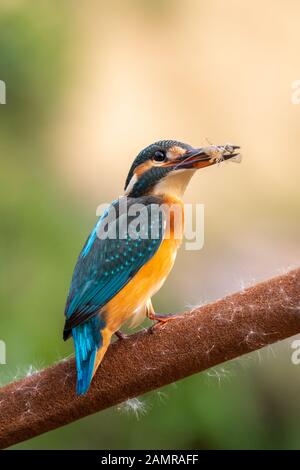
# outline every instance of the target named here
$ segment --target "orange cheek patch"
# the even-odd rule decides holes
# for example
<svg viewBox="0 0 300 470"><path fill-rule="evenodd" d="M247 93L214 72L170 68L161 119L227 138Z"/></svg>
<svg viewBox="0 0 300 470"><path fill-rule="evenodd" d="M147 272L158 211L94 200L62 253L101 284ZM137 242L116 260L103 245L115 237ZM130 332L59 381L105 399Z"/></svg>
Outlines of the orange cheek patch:
<svg viewBox="0 0 300 470"><path fill-rule="evenodd" d="M147 162L141 164L136 168L135 172L134 172L137 177L141 176L144 173L148 170L153 167L153 165L151 161L147 161Z"/></svg>

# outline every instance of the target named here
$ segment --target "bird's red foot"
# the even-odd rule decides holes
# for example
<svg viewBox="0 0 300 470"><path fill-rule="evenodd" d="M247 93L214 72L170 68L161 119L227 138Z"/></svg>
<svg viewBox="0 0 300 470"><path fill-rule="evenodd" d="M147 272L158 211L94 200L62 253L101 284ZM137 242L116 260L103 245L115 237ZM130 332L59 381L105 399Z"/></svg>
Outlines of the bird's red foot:
<svg viewBox="0 0 300 470"><path fill-rule="evenodd" d="M126 334L119 330L116 330L118 331L114 331L116 332L114 333L116 337L120 340L124 340L128 338L130 336Z"/></svg>
<svg viewBox="0 0 300 470"><path fill-rule="evenodd" d="M148 317L151 321L152 320L157 322L149 328L149 332L153 333L155 329L160 328L162 328L168 321L179 319L184 317L184 315L178 314L163 314L149 313Z"/></svg>

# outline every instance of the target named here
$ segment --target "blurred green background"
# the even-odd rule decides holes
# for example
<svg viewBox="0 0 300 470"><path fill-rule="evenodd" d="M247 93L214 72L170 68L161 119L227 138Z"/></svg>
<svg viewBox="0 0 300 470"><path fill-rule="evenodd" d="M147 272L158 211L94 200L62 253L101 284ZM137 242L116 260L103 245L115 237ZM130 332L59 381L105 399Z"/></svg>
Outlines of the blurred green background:
<svg viewBox="0 0 300 470"><path fill-rule="evenodd" d="M0 8L0 79L6 81L7 105L0 105L0 138L1 160L0 185L1 249L0 282L1 300L0 337L7 345L7 365L0 365L0 380L2 384L52 363L72 353L72 344L62 342L63 310L74 263L88 233L95 221L97 204L108 202L121 193L130 163L140 149L158 139L173 138L197 145L232 142L242 146L244 159L241 165L226 165L204 170L194 178L186 194L186 201L205 203L205 247L199 252L181 250L175 268L164 287L153 300L158 311L177 311L212 300L298 265L300 258L299 235L299 135L300 107L292 104L292 82L300 78L300 62L296 47L300 39L298 23L300 5L297 1L221 0L139 0L113 1L2 0ZM18 445L17 449L52 449L221 448L300 448L299 406L300 368L291 363L291 339L280 344L192 377L141 398L142 408L138 416L125 405L98 414Z"/></svg>

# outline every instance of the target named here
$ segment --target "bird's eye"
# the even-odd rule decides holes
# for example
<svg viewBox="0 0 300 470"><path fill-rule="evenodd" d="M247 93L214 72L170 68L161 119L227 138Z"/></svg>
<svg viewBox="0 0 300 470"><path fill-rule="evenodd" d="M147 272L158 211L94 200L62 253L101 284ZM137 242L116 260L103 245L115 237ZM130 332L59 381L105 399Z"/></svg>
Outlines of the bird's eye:
<svg viewBox="0 0 300 470"><path fill-rule="evenodd" d="M162 151L159 150L155 152L154 157L153 156L154 161L158 162L162 162L165 161L166 157L166 154Z"/></svg>

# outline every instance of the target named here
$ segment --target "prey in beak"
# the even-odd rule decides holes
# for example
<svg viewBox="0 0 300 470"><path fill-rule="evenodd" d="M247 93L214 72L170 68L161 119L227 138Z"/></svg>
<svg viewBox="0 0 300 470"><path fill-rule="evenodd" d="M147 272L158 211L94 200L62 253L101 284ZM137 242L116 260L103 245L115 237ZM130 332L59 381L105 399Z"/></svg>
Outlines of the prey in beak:
<svg viewBox="0 0 300 470"><path fill-rule="evenodd" d="M237 162L241 161L241 155L237 151L241 147L231 144L227 144L223 146L215 146L213 145L206 147L188 150L185 154L180 156L175 160L172 161L173 169L175 170L188 169L198 169L213 165L214 164L230 160Z"/></svg>

